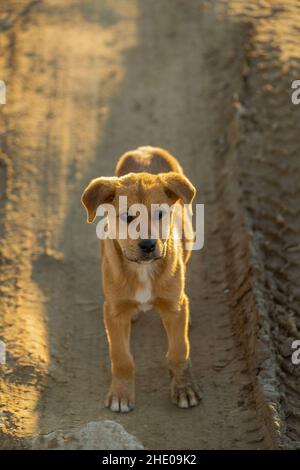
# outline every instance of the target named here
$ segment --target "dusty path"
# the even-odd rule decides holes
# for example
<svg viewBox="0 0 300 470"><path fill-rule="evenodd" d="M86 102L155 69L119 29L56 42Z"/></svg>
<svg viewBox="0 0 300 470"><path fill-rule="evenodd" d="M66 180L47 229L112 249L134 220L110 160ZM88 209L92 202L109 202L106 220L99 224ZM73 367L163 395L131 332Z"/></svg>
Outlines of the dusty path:
<svg viewBox="0 0 300 470"><path fill-rule="evenodd" d="M90 421L108 418L119 422L148 448L270 448L276 446L273 433L260 409L246 348L238 333L233 304L229 294L235 279L225 240L236 223L231 221L237 197L229 200L225 211L222 192L228 180L220 152L225 127L232 118L231 100L238 85L241 61L238 45L242 34L240 26L219 20L203 1L190 0L188 8L184 0L160 1L85 0L78 2L51 0L42 3L34 2L9 24L1 36L2 46L6 52L1 60L4 80L9 83L8 103L2 110L0 178L2 182L1 248L2 252L1 287L3 318L1 334L7 344L7 362L2 375L3 433L16 439L61 429L67 430ZM117 158L123 151L144 144L166 147L180 159L186 172L199 190L198 201L205 204L205 249L195 253L190 264L188 282L193 320L191 339L193 364L204 394L200 407L187 411L177 409L169 403L169 381L165 365L166 339L158 316L153 312L144 313L133 328L132 346L137 366L137 409L129 415L113 415L103 407L103 399L110 379L108 352L102 321L98 246L94 227L86 225L84 211L80 204L80 193L89 179L98 175L111 175Z"/></svg>

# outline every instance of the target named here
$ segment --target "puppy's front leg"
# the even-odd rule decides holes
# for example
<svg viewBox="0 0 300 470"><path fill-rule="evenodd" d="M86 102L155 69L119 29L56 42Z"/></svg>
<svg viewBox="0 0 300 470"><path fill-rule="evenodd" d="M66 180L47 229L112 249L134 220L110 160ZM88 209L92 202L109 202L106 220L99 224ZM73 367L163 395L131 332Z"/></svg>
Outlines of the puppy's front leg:
<svg viewBox="0 0 300 470"><path fill-rule="evenodd" d="M104 319L109 346L111 362L112 382L104 404L112 411L119 412L129 412L134 406L134 364L132 356L130 352L130 336L132 311L128 309L123 309L117 312L115 307L110 306L106 301L104 304Z"/></svg>
<svg viewBox="0 0 300 470"><path fill-rule="evenodd" d="M189 356L188 321L189 323L189 307L188 298L185 296L179 308L177 306L169 307L163 303L158 307L168 338L168 350L167 357L171 378L171 399L173 403L182 408L187 408L195 406L199 403L201 396L200 392L192 376L191 366Z"/></svg>

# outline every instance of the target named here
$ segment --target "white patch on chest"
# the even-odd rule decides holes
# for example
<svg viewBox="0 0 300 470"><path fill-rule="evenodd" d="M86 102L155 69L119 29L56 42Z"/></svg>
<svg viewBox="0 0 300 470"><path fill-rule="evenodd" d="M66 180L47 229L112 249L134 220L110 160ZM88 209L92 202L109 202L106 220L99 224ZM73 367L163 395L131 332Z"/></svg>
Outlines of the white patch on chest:
<svg viewBox="0 0 300 470"><path fill-rule="evenodd" d="M141 285L138 289L135 294L135 299L139 304L139 309L143 311L151 310L152 306L152 278L153 268L150 263L149 265L145 264L137 267L137 273L139 281Z"/></svg>

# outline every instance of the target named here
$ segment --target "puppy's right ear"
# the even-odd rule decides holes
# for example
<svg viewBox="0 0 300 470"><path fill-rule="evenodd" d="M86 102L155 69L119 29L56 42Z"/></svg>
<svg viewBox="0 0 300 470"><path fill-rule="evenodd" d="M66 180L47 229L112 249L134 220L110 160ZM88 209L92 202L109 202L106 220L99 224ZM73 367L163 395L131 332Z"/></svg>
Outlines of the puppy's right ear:
<svg viewBox="0 0 300 470"><path fill-rule="evenodd" d="M81 200L86 209L87 213L87 222L92 223L96 216L96 212L99 205L110 202L114 199L116 189L120 184L119 178L115 177L101 177L95 179L91 181L85 189L82 195Z"/></svg>

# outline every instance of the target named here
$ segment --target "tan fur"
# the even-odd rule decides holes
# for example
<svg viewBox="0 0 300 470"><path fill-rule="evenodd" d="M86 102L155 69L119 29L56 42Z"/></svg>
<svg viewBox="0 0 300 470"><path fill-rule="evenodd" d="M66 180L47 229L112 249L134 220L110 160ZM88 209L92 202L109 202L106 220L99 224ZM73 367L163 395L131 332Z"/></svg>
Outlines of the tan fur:
<svg viewBox="0 0 300 470"><path fill-rule="evenodd" d="M83 193L82 201L87 211L89 223L95 219L97 206L109 201L118 207L119 196L126 195L128 199L128 205L139 202L150 208L151 204L165 203L170 206L175 203L175 208L170 224L167 238L158 238L152 261L142 263L140 257L139 240L101 239L103 291L105 296L104 311L104 319L109 345L112 369L112 382L105 404L113 411L126 412L133 408L135 399L134 382L134 362L129 348L131 322L139 310L154 308L159 312L168 337L168 349L167 358L171 375L171 397L173 402L184 409L198 404L199 392L191 377L189 362L189 346L188 333L189 303L185 291L185 279L186 265L190 252L184 248L184 240L175 240L176 225L183 214L182 203L191 204L195 194L195 188L184 175L181 167L175 158L163 149L151 147L141 147L136 150L125 153L120 159L116 168L116 177L108 178L99 178L92 180ZM191 240L190 234L186 237Z"/></svg>

